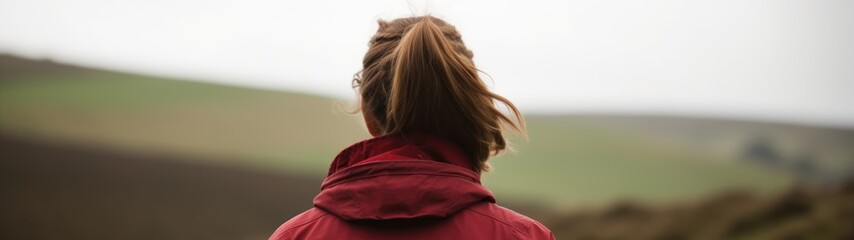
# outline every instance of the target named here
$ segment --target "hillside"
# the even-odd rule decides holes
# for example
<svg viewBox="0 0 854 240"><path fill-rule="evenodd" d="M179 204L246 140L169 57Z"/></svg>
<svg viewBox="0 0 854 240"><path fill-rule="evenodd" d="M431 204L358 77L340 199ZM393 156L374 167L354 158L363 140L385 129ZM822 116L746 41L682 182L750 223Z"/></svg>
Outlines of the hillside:
<svg viewBox="0 0 854 240"><path fill-rule="evenodd" d="M508 188L507 194L537 195L553 199L562 199L564 206L596 206L606 202L633 200L648 202L670 202L707 196L712 193L736 189L765 193L778 191L792 181L821 185L835 185L854 174L854 134L853 130L769 123L676 117L634 116L588 116L529 116L530 142L517 144L517 154L507 154L493 161L496 171L485 176L487 183L498 191ZM539 186L549 183L549 188L563 191L546 191L525 186Z"/></svg>
<svg viewBox="0 0 854 240"><path fill-rule="evenodd" d="M336 100L312 95L237 87L76 67L45 61L35 61L2 55L0 70L0 132L15 138L71 143L124 152L170 156L187 161L283 174L296 174L318 178L322 177L331 158L342 148L367 136L357 117L337 109ZM602 206L623 199L634 199L647 202L664 203L698 198L729 189L742 189L764 193L778 192L790 185L797 175L790 170L743 160L741 137L731 141L719 136L710 137L712 145L697 144L683 139L691 129L706 129L707 125L671 132L642 127L644 121L618 116L528 116L530 142L514 140L516 151L493 160L495 171L484 175L484 182L498 194L499 200L537 204L546 208L569 209ZM819 168L843 169L851 165L854 154L843 145L816 149ZM851 130L821 129L784 125L779 129L796 129L808 133L825 131L842 139L854 139ZM739 125L730 121L683 119L673 120L686 123L711 121L722 126ZM833 167L825 167L824 158ZM714 148L719 141L723 142L720 148ZM796 133L792 139L802 139Z"/></svg>
<svg viewBox="0 0 854 240"><path fill-rule="evenodd" d="M45 61L33 61L5 56L0 61L3 65L0 69L0 131L21 137L78 142L115 149L221 159L237 159L241 161L226 163L265 169L307 171L319 176L323 175L331 149L341 148L366 136L356 118L334 108L336 102L331 99L310 95L244 88L67 66Z"/></svg>
<svg viewBox="0 0 854 240"><path fill-rule="evenodd" d="M210 165L167 156L113 151L67 143L61 144L42 141L28 141L0 134L0 198L0 239L264 239L284 220L309 207L312 196L317 193L320 179L296 174L276 174ZM849 239L853 236L854 186L850 183L846 187L814 190L798 188L767 198L760 198L748 192L730 192L695 202L669 205L654 205L624 202L602 209L573 211L562 214L537 212L529 205L510 206L542 221L554 232L558 239Z"/></svg>

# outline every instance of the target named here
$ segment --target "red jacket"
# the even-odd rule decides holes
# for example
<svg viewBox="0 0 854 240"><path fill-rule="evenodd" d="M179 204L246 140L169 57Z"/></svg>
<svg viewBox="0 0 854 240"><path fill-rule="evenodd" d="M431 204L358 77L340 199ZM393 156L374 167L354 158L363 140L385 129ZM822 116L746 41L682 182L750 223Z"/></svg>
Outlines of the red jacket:
<svg viewBox="0 0 854 240"><path fill-rule="evenodd" d="M554 239L550 231L538 222L527 217L497 205L491 192L480 184L478 172L473 171L464 153L456 146L438 138L422 134L410 134L405 136L391 135L371 139L355 144L341 152L332 163L328 176L322 185L320 194L314 199L314 208L294 217L279 227L269 239L273 240L296 239L454 239Z"/></svg>

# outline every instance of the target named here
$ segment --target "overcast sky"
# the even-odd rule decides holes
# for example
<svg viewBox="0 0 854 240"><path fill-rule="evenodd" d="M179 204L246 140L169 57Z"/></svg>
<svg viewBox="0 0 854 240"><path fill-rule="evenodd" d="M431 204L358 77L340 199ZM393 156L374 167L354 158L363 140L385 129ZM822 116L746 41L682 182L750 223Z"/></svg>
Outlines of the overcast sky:
<svg viewBox="0 0 854 240"><path fill-rule="evenodd" d="M361 68L361 59L378 20L429 13L456 25L468 47L474 51L476 65L494 78L493 90L513 100L526 112L602 112L691 115L770 120L854 127L854 1L795 0L639 1L632 0L546 1L330 1L92 0L59 1L37 0L0 0L0 52L126 71L314 93L353 100L350 79Z"/></svg>

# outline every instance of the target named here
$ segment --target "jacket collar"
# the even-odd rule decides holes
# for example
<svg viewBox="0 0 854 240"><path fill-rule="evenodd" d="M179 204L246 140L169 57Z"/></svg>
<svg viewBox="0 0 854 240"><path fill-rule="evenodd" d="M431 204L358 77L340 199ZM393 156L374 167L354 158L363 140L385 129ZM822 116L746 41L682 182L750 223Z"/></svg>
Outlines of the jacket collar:
<svg viewBox="0 0 854 240"><path fill-rule="evenodd" d="M335 158L330 166L327 177L340 170L352 166L377 161L402 160L429 160L447 163L468 169L473 169L471 162L464 152L456 145L444 139L430 134L422 133L410 133L402 134L386 135L365 140L352 145L340 152Z"/></svg>
<svg viewBox="0 0 854 240"><path fill-rule="evenodd" d="M446 142L440 138L422 134L385 136L364 141L347 148L338 155L330 168L329 175L322 185L320 194L314 199L314 206L347 220L374 220L407 219L427 217L447 217L474 204L487 201L495 202L492 193L480 184L479 173L472 171L465 154L453 144Z"/></svg>

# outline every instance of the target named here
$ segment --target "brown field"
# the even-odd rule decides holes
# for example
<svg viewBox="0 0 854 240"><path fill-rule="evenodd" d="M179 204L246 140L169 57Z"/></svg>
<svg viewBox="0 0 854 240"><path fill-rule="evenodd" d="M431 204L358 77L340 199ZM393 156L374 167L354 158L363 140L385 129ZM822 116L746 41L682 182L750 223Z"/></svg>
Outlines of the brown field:
<svg viewBox="0 0 854 240"><path fill-rule="evenodd" d="M176 157L135 155L78 146L29 141L0 134L0 202L1 215L0 226L0 239L264 239L284 220L310 207L312 198L319 190L320 179L237 169L232 167L221 167L190 161L175 160Z"/></svg>

